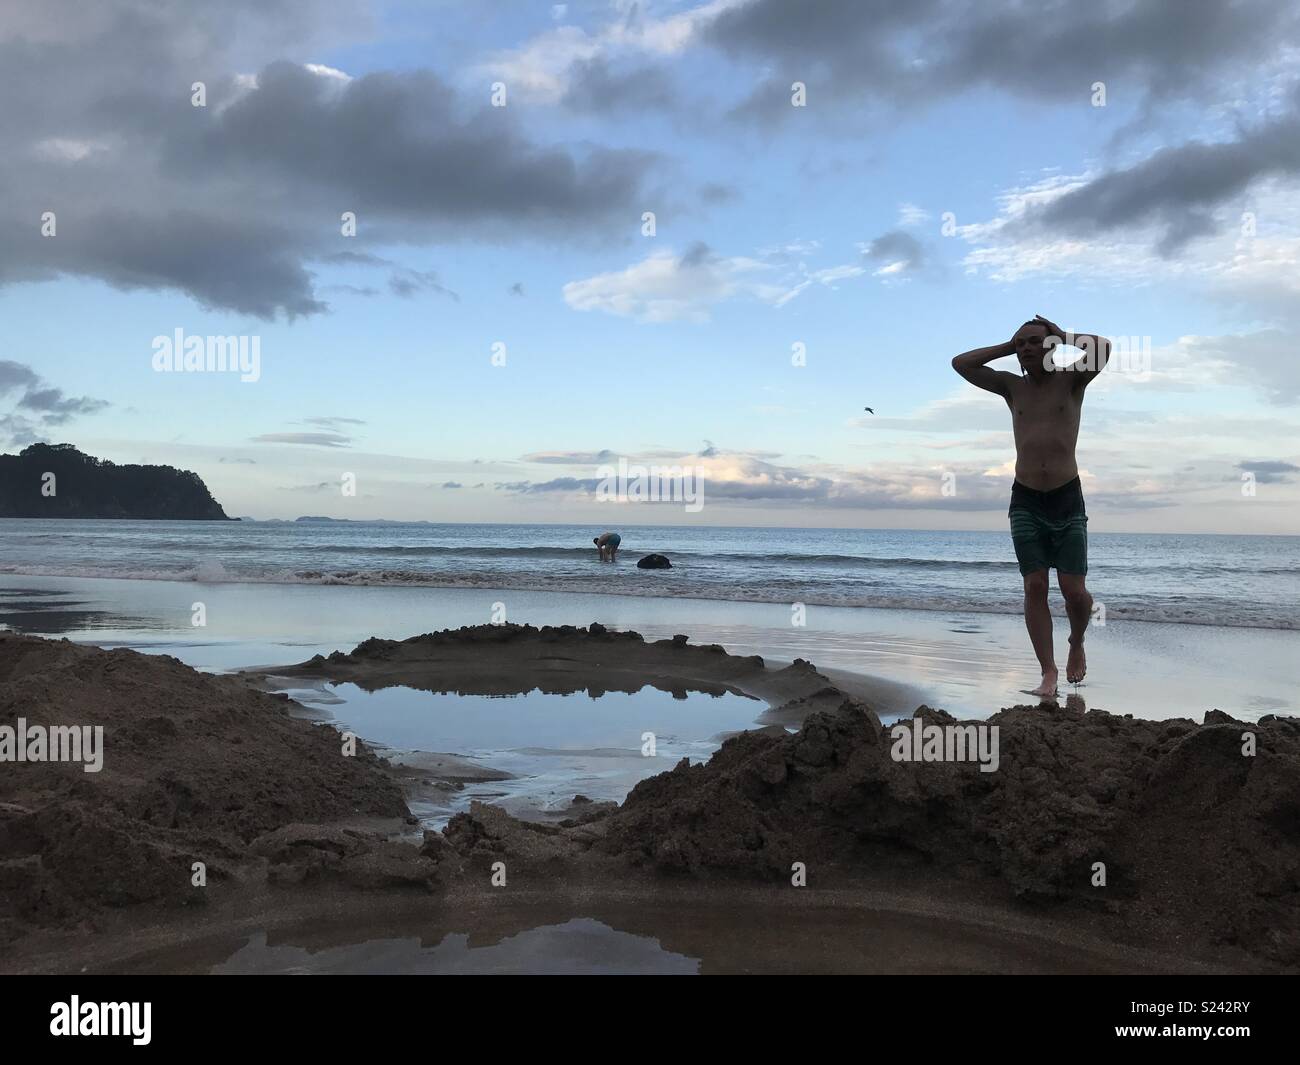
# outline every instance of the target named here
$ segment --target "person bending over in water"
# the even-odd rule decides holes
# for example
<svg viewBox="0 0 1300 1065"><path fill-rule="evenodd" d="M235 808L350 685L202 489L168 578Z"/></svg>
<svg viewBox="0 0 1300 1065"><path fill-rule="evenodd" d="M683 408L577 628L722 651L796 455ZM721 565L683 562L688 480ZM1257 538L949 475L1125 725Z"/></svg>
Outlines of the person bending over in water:
<svg viewBox="0 0 1300 1065"><path fill-rule="evenodd" d="M1085 387L1104 369L1110 354L1110 341L1092 334L1068 334L1040 315L1020 326L1010 341L966 352L952 359L953 368L970 383L1003 397L1011 411L1016 451L1015 475L1009 509L1011 534L1024 585L1024 608L1027 630L1042 671L1042 684L1028 693L1049 698L1056 694L1058 678L1053 645L1053 624L1048 603L1049 570L1055 567L1070 623L1067 681L1080 683L1086 674L1084 635L1090 619L1093 600L1086 587L1087 557L1087 519L1075 454ZM1082 349L1085 355L1070 364L1056 365L1051 353L1061 343ZM1016 355L1022 375L991 369L987 364L1007 355Z"/></svg>
<svg viewBox="0 0 1300 1065"><path fill-rule="evenodd" d="M593 543L598 547L599 557L602 562L607 560L612 562L616 560L616 553L621 542L621 536L617 533L608 531L593 539Z"/></svg>

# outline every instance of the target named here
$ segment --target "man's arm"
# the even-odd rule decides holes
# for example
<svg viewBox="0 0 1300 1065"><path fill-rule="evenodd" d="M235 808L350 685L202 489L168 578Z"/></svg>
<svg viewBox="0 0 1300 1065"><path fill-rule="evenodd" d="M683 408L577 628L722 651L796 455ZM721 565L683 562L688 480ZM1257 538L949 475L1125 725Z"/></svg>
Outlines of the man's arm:
<svg viewBox="0 0 1300 1065"><path fill-rule="evenodd" d="M1009 395L1009 384L1017 379L1015 375L1002 371L993 370L986 364L999 358L1014 354L1015 350L1013 342L1007 341L1000 344L968 351L953 358L952 366L964 379L980 388L1005 397Z"/></svg>
<svg viewBox="0 0 1300 1065"><path fill-rule="evenodd" d="M1049 335L1059 338L1061 344L1078 348L1083 352L1079 359L1060 368L1077 374L1074 383L1076 387L1083 388L1099 375L1108 363L1110 352L1110 343L1108 339L1094 334L1068 333L1040 315L1036 315L1034 320L1041 321L1048 329Z"/></svg>

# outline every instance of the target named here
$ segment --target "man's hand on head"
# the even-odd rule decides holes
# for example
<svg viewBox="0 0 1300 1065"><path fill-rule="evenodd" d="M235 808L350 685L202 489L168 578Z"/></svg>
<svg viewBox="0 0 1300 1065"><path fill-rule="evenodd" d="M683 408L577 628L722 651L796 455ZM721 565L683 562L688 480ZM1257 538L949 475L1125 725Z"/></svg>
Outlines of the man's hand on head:
<svg viewBox="0 0 1300 1065"><path fill-rule="evenodd" d="M1066 332L1050 320L1041 315L1035 315L1034 321L1043 325L1047 330L1048 335L1044 341L1045 347L1053 347L1066 342ZM1053 337L1057 338L1054 344L1049 344L1049 340Z"/></svg>

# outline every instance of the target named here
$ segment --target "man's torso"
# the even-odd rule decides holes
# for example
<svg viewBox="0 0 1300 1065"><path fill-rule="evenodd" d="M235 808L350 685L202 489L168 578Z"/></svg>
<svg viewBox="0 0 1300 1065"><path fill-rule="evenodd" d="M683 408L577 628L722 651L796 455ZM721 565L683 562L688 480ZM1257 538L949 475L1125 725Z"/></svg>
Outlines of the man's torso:
<svg viewBox="0 0 1300 1065"><path fill-rule="evenodd" d="M1013 416L1013 430L1016 449L1016 480L1027 487L1040 491L1048 491L1065 484L1078 475L1075 452L1079 428L1084 389L1075 387L1077 378L1069 372L1056 371L1037 381L1029 377L1017 378L1010 386L1007 402Z"/></svg>

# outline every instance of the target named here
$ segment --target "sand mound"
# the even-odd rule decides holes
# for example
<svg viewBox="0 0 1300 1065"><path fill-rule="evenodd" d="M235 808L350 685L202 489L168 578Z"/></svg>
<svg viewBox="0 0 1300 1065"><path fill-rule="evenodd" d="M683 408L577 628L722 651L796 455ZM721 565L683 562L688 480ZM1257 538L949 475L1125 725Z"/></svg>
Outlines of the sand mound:
<svg viewBox="0 0 1300 1065"><path fill-rule="evenodd" d="M891 759L891 737L869 710L847 699L837 712L813 714L795 736L752 731L730 739L706 765L686 765L638 784L620 809L603 818L592 848L659 871L702 877L790 879L792 862L803 861L825 882L851 880L857 872L922 865L938 874L996 877L1025 899L1105 910L1143 937L1161 936L1168 929L1197 942L1234 945L1285 964L1300 964L1300 720L1270 717L1250 726L1212 713L1210 723L1142 720L1052 707L1014 707L987 720L1000 728L1001 764L996 772L982 773L974 763L907 763ZM931 724L954 721L943 712L923 708L917 713ZM1257 754L1242 756L1245 732L1256 734ZM1096 862L1105 864L1106 887L1093 886ZM572 830L591 836L591 825Z"/></svg>
<svg viewBox="0 0 1300 1065"><path fill-rule="evenodd" d="M0 937L9 937L30 926L75 925L105 907L149 902L202 903L204 892L191 886L191 862L205 862L210 883L241 874L256 838L290 824L335 821L363 816L404 817L408 813L398 787L371 752L359 745L356 757L342 757L338 733L289 717L285 700L249 689L241 680L200 674L175 659L0 633L0 724L103 726L102 770L88 774L78 762L0 763Z"/></svg>

